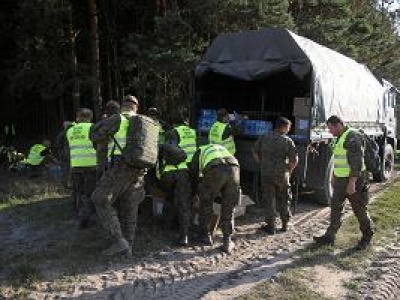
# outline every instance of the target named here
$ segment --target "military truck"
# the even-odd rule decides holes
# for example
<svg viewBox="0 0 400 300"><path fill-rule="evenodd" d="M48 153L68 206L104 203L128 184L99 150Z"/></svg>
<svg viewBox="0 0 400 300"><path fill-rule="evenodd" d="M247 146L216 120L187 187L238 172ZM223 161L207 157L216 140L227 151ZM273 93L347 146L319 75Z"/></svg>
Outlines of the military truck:
<svg viewBox="0 0 400 300"><path fill-rule="evenodd" d="M243 173L252 175L247 182L254 197L257 197L257 176L259 167L254 160L251 151L256 138L261 134L272 129L272 125L278 116L288 117L293 123L290 135L298 147L300 162L295 174L295 181L301 192L312 194L314 199L323 203L328 203L332 193L330 181L333 172L332 143L333 137L327 129L325 122L330 115L339 115L351 126L362 130L378 142L382 161L382 171L372 176L377 180L388 179L393 169L394 159L394 150L397 146L395 109L397 92L396 88L386 80L378 78L365 66L348 57L285 29L270 29L254 30L222 34L215 38L194 70L192 89L193 124L203 137L207 137L207 131L215 119L215 111L223 106L242 119L243 134L236 136L237 154Z"/></svg>

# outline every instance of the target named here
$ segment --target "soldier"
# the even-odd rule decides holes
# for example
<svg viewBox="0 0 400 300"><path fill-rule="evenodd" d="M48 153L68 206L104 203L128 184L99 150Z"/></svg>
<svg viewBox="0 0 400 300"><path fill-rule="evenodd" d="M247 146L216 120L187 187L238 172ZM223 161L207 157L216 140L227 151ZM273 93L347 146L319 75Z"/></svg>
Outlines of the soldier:
<svg viewBox="0 0 400 300"><path fill-rule="evenodd" d="M236 148L233 135L235 130L229 123L229 112L224 108L217 111L217 120L212 126L209 132L209 144L218 144L222 145L233 155L235 154Z"/></svg>
<svg viewBox="0 0 400 300"><path fill-rule="evenodd" d="M51 142L45 138L41 144L35 144L30 148L29 153L27 158L22 161L23 165L24 163L28 169L29 176L38 176L42 172L42 168L46 161L50 161L55 160L51 154Z"/></svg>
<svg viewBox="0 0 400 300"><path fill-rule="evenodd" d="M80 220L80 228L83 229L87 227L91 216L94 211L94 207L90 197L95 188L96 178L96 168L97 166L96 151L91 140L90 141L89 134L92 126L93 112L87 108L80 108L76 114L76 121L66 132L66 136L69 152L69 158L71 173L74 204Z"/></svg>
<svg viewBox="0 0 400 300"><path fill-rule="evenodd" d="M103 226L110 236L112 242L109 248L102 252L106 255L113 255L119 253L131 254L137 220L138 205L143 201L145 195L143 184L143 180L146 170L130 166L123 161L120 148L124 149L126 144L129 127L129 120L126 116L131 116L137 113L139 102L134 96L130 95L124 98L121 108L121 115L117 114L103 120L93 126L90 136L94 143L105 142L113 139L118 142L119 146L114 142L110 145L110 165L101 178L92 196L98 217ZM134 155L132 152L125 155Z"/></svg>
<svg viewBox="0 0 400 300"><path fill-rule="evenodd" d="M349 200L353 211L359 223L362 234L362 236L354 250L364 250L370 243L373 235L372 222L368 214L367 207L369 199L367 176L364 161L364 141L362 135L357 131L345 125L342 119L334 115L327 119L327 126L331 134L336 138L333 149L334 164L333 191L332 199L330 203L331 209L330 223L324 235L313 238L317 245L334 245L335 236L341 225L344 205L346 198Z"/></svg>
<svg viewBox="0 0 400 300"><path fill-rule="evenodd" d="M189 163L197 149L197 138L196 131L189 126L189 118L188 113L184 111L180 113L180 115L177 119L175 128L166 133L166 142L172 144L176 145L180 148L186 153L187 157L186 163Z"/></svg>
<svg viewBox="0 0 400 300"><path fill-rule="evenodd" d="M179 233L179 237L177 243L180 246L188 246L188 238L190 223L191 190L189 170L186 161L186 154L180 149L174 145L169 144L165 144L160 146L159 160L156 169L156 175L160 183L161 188L166 192L168 196L172 196L174 205L178 210L179 226L180 224Z"/></svg>
<svg viewBox="0 0 400 300"><path fill-rule="evenodd" d="M266 225L261 227L267 233L272 235L276 233L276 215L279 214L282 224L281 231L287 231L288 222L291 216L290 207L291 196L290 187L290 175L292 171L296 166L298 162L298 156L294 143L287 135L291 126L291 122L287 118L279 117L275 123L275 130L261 136L257 141L253 149L253 153L256 161L261 163L261 174L262 196L263 201L266 207L265 216Z"/></svg>
<svg viewBox="0 0 400 300"><path fill-rule="evenodd" d="M69 150L67 138L65 133L76 123L69 121L64 121L62 126L62 130L57 134L56 139L55 145L57 150L57 158L60 164L62 171L62 175L61 182L64 188L67 189L70 187L70 182L72 181L71 176Z"/></svg>
<svg viewBox="0 0 400 300"><path fill-rule="evenodd" d="M209 228L210 223L213 215L213 204L215 199L221 195L221 208L220 225L223 235L223 243L221 250L229 254L233 251L235 245L231 238L234 228L234 207L239 204L240 196L240 170L238 161L226 148L220 145L211 144L209 145L201 146L196 152L190 165L191 175L196 184L200 176L200 181L198 185L198 194L200 201L200 213L199 222L201 232L199 241L207 245L213 245L213 229Z"/></svg>

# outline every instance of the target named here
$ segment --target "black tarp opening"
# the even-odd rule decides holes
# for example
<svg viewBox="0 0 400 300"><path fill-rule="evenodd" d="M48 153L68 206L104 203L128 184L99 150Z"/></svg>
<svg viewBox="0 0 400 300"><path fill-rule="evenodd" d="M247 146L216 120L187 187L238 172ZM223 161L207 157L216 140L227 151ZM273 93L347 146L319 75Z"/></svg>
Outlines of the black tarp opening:
<svg viewBox="0 0 400 300"><path fill-rule="evenodd" d="M219 35L210 46L195 70L195 76L200 83L206 77L214 73L245 81L253 81L262 80L272 75L288 70L292 72L294 76L301 80L311 72L311 63L306 55L293 39L287 30L274 28L270 28L256 31L245 31L237 33L230 33Z"/></svg>

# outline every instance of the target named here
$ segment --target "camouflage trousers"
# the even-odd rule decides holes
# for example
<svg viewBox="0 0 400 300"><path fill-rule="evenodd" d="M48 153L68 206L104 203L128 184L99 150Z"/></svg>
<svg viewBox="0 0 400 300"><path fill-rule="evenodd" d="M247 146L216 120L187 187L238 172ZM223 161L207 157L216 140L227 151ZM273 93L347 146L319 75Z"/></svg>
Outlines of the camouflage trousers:
<svg viewBox="0 0 400 300"><path fill-rule="evenodd" d="M80 219L86 219L90 217L94 212L94 206L91 197L96 185L96 172L95 168L71 168L72 190L73 188L72 195L73 201L77 212Z"/></svg>
<svg viewBox="0 0 400 300"><path fill-rule="evenodd" d="M209 226L213 213L213 204L215 199L219 196L221 196L221 203L220 226L224 236L228 236L232 235L234 227L234 209L236 205L238 205L240 198L240 170L239 166L222 164L206 167L203 173L204 176L201 181L199 187L200 209L200 216L199 220L201 229L203 233L211 233Z"/></svg>
<svg viewBox="0 0 400 300"><path fill-rule="evenodd" d="M92 200L95 206L98 217L108 235L114 240L125 238L132 246L134 239L137 220L138 207L145 197L143 177L146 171L137 169L127 165L122 162L117 162L103 174L95 190L92 195Z"/></svg>
<svg viewBox="0 0 400 300"><path fill-rule="evenodd" d="M372 228L373 224L367 210L367 206L369 202L369 194L366 180L365 178L366 174L362 174L358 179L356 183L356 192L350 196L346 194L346 189L348 182L348 178L334 178L334 189L330 205L331 209L330 222L328 229L327 227L326 235L334 239L337 232L341 226L345 201L347 198L358 221L361 232L365 236L371 235L373 230Z"/></svg>
<svg viewBox="0 0 400 300"><path fill-rule="evenodd" d="M265 206L265 219L266 223L274 224L276 216L279 215L279 216L283 222L288 222L291 216L290 208L291 198L291 192L290 187L284 177L280 178L276 177L269 177L265 175L261 177L262 196L262 200Z"/></svg>
<svg viewBox="0 0 400 300"><path fill-rule="evenodd" d="M191 186L189 172L188 170L178 170L165 173L162 175L160 183L162 188L168 195L168 196L172 196L173 203L178 212L178 216L179 220L181 234L188 234L190 225L190 218L191 214L190 210L191 206Z"/></svg>

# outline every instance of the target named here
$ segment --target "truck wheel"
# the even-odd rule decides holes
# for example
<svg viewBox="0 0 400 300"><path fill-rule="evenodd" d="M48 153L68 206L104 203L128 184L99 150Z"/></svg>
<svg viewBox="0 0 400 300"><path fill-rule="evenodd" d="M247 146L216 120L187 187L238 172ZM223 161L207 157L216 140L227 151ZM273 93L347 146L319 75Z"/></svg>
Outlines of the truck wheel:
<svg viewBox="0 0 400 300"><path fill-rule="evenodd" d="M386 144L385 147L384 151L382 164L381 168L382 168L381 172L377 174L373 174L373 179L378 182L381 182L389 179L393 170L394 164L394 159L395 157L393 148L391 144Z"/></svg>
<svg viewBox="0 0 400 300"><path fill-rule="evenodd" d="M333 155L328 162L323 183L322 189L316 190L314 194L314 198L317 202L325 205L329 205L330 203L331 198L333 194L333 187L332 183L334 166L334 160Z"/></svg>

